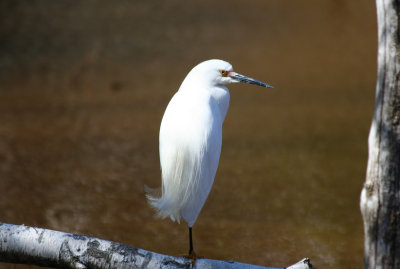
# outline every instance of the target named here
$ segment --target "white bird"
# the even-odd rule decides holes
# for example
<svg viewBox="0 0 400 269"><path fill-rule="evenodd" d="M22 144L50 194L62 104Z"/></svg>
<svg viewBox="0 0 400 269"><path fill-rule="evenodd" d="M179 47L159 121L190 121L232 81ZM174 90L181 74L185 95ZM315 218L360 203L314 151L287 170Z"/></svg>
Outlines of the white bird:
<svg viewBox="0 0 400 269"><path fill-rule="evenodd" d="M190 71L169 103L164 114L161 124L159 136L159 145L162 180L161 197L157 198L149 194L147 195L149 202L157 211L157 216L163 218L170 217L172 221L180 222L181 217L187 222L189 229L189 256L195 258L192 240L192 228L210 192L218 166L222 143L222 126L229 106L230 94L225 85L233 83L242 82L272 88L269 84L235 73L230 63L220 60L213 59L200 63Z"/></svg>

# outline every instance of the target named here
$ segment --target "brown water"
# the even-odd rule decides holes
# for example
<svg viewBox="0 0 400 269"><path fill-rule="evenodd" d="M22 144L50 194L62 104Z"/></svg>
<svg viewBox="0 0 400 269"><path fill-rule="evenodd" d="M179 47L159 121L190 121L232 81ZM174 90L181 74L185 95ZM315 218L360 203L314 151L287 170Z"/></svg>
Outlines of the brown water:
<svg viewBox="0 0 400 269"><path fill-rule="evenodd" d="M78 2L42 1L1 1L0 8L0 222L30 225L99 237L170 255L185 253L188 247L186 225L153 218L153 211L146 203L143 185L159 186L158 129L166 105L191 67L204 59L219 58L231 61L236 71L273 84L277 89L270 90L244 85L231 85L231 106L225 123L221 161L212 192L194 228L195 248L203 257L225 259L276 267L286 266L309 256L316 268L362 268L363 234L359 205L359 194L364 180L367 156L367 136L372 113L376 72L376 36L375 7L373 1L312 0L300 1L261 0L243 1L92 1ZM15 268L11 265L0 264L1 268Z"/></svg>

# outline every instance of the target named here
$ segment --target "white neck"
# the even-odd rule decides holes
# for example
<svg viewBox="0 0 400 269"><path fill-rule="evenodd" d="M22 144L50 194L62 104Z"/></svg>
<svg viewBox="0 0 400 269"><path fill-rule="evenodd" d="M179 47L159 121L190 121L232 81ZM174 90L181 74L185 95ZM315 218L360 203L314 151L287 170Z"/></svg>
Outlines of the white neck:
<svg viewBox="0 0 400 269"><path fill-rule="evenodd" d="M230 98L230 94L228 89L224 86L216 86L212 88L212 90L211 94L213 97L217 102L221 114L222 120L224 120L226 116L229 106Z"/></svg>
<svg viewBox="0 0 400 269"><path fill-rule="evenodd" d="M225 118L229 107L230 98L230 94L228 88L223 85L212 85L212 83L207 84L202 80L195 79L188 75L183 82L179 90L191 91L193 90L198 91L202 89L206 90L216 101L218 105L221 114L222 122ZM199 87L199 85L203 85L205 87Z"/></svg>

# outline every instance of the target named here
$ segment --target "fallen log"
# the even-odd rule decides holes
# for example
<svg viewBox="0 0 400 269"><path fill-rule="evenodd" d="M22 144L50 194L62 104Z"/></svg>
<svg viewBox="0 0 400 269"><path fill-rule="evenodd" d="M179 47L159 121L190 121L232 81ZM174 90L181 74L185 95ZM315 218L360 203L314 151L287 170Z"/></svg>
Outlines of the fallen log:
<svg viewBox="0 0 400 269"><path fill-rule="evenodd" d="M230 261L225 261L206 259L198 259L194 262L190 259L179 257L164 255L119 243L87 236L68 233L46 229L12 224L0 223L0 262L36 265L41 266L60 268L77 268L81 269L90 268L102 269L109 268L165 268L169 269L182 268L215 268L234 269L238 268L249 269L272 269L272 268ZM309 259L306 258L286 269L308 269L313 268Z"/></svg>

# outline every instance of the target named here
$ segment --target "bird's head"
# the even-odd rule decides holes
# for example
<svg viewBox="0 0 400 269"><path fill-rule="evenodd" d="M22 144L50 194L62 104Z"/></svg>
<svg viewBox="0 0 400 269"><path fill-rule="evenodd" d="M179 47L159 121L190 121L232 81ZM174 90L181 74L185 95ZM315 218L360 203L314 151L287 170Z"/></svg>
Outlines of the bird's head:
<svg viewBox="0 0 400 269"><path fill-rule="evenodd" d="M233 68L231 64L227 62L222 60L212 59L213 60L208 60L201 63L196 66L191 70L186 79L189 79L194 82L199 83L205 83L214 86L218 86L241 82L246 83L252 84L264 87L273 88L271 85L237 73L233 71Z"/></svg>

